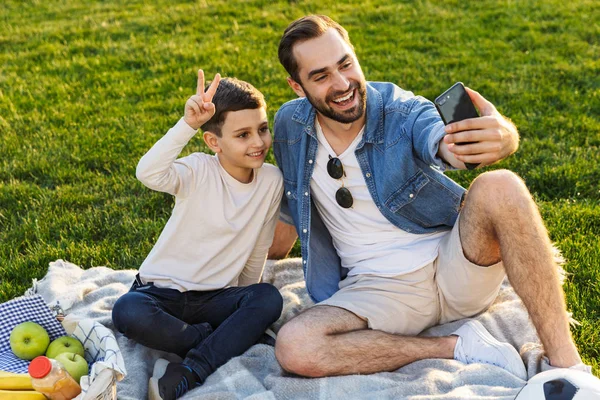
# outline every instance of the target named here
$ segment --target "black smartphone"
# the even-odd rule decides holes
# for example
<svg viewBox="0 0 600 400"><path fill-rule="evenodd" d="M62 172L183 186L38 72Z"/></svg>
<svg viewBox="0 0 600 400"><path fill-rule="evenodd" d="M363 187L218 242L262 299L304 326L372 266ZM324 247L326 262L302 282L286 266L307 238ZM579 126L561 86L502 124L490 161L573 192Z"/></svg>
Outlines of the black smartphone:
<svg viewBox="0 0 600 400"><path fill-rule="evenodd" d="M435 99L434 103L445 125L461 120L479 117L479 115L462 82L457 82L451 87ZM475 168L480 164L465 163L467 169L473 169ZM473 143L474 142L466 142L459 144L461 145Z"/></svg>

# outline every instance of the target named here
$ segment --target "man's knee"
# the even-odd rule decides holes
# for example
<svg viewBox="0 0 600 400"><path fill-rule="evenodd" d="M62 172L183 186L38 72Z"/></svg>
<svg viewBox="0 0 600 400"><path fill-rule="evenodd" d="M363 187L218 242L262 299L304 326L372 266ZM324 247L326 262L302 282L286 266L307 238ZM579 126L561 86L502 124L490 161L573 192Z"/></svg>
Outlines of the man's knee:
<svg viewBox="0 0 600 400"><path fill-rule="evenodd" d="M528 191L522 179L515 173L509 170L502 169L483 173L478 176L474 181L470 190L484 190L487 192L505 192L512 193L515 189Z"/></svg>
<svg viewBox="0 0 600 400"><path fill-rule="evenodd" d="M492 212L496 209L501 209L506 210L512 207L519 207L519 204L524 204L525 199L527 204L531 198L531 196L523 180L516 174L508 170L498 170L484 173L474 180L467 194L467 201L483 208L488 212Z"/></svg>
<svg viewBox="0 0 600 400"><path fill-rule="evenodd" d="M275 351L276 358L284 370L299 375L309 377L319 377L326 376L326 372L322 367L320 361L323 356L319 350L322 346L325 337L323 333L312 330L304 324L293 319L282 327L277 336Z"/></svg>

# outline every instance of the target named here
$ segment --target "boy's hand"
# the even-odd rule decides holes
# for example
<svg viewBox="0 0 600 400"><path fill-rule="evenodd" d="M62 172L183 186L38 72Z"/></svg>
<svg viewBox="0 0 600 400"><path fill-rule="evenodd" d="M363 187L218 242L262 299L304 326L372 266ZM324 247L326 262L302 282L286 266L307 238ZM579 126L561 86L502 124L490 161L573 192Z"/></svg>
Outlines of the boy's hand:
<svg viewBox="0 0 600 400"><path fill-rule="evenodd" d="M212 101L218 87L221 78L220 74L216 74L214 79L209 88L204 93L204 72L200 69L198 73L197 91L195 95L191 96L187 101L185 105L184 120L189 126L196 130L200 128L204 124L215 114L215 107Z"/></svg>

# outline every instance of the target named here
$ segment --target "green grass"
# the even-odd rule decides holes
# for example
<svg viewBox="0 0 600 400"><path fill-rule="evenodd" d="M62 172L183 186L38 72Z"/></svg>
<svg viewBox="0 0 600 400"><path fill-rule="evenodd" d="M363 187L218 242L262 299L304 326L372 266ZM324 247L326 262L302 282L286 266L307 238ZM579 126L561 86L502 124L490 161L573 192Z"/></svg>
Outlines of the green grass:
<svg viewBox="0 0 600 400"><path fill-rule="evenodd" d="M144 188L133 176L138 159L182 115L184 103L196 86L196 69L202 67L210 77L216 72L250 81L263 91L270 106L270 118L280 105L293 97L276 56L277 43L286 24L305 13L327 13L349 30L368 80L392 81L431 100L458 79L479 91L517 124L522 136L520 152L492 168L509 168L523 177L539 204L551 237L566 257L569 277L565 287L569 308L581 325L572 329L585 361L600 371L599 283L600 237L600 27L600 10L595 0L561 1L396 1L355 0L350 2L296 1L155 1L151 6L142 1L5 1L0 11L0 178L0 302L22 294L34 278L44 277L49 262L61 258L86 267L105 265L116 269L137 268L150 250L171 212L172 198ZM478 172L451 173L458 182L467 186ZM194 138L184 153L205 149L199 138Z"/></svg>

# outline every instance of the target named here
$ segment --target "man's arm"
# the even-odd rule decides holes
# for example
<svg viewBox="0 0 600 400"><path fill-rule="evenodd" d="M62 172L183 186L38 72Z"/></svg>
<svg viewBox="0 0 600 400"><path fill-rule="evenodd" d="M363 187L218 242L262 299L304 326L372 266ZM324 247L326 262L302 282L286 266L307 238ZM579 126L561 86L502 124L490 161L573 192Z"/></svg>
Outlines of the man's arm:
<svg viewBox="0 0 600 400"><path fill-rule="evenodd" d="M298 237L295 227L292 225L287 224L280 220L278 220L276 227L273 242L268 252L267 259L285 259L293 247Z"/></svg>
<svg viewBox="0 0 600 400"><path fill-rule="evenodd" d="M273 242L275 229L279 219L280 201L283 191L283 184L275 194L266 219L264 223L253 250L242 271L238 279L238 286L247 286L253 284L258 283L261 277L267 257L268 250Z"/></svg>
<svg viewBox="0 0 600 400"><path fill-rule="evenodd" d="M293 222L287 202L287 198L284 194L281 201L280 216L275 229L275 233L273 242L268 252L267 259L283 259L288 255L298 237ZM286 126L285 122L289 120L283 117L283 111L287 105L283 105L277 112L274 119L274 129L275 139L284 137ZM279 142L274 139L273 150L277 164L282 172L285 179L286 173L283 167L286 164L282 162L285 156L282 152L286 148Z"/></svg>
<svg viewBox="0 0 600 400"><path fill-rule="evenodd" d="M516 126L509 120L501 115L492 103L488 101L476 91L466 88L468 94L480 113L480 117L455 122L445 127L446 134L439 143L438 156L447 163L459 169L466 169L464 163L472 163L484 166L498 162L512 154L517 150L519 143L519 136ZM475 142L471 144L459 144L463 142Z"/></svg>

